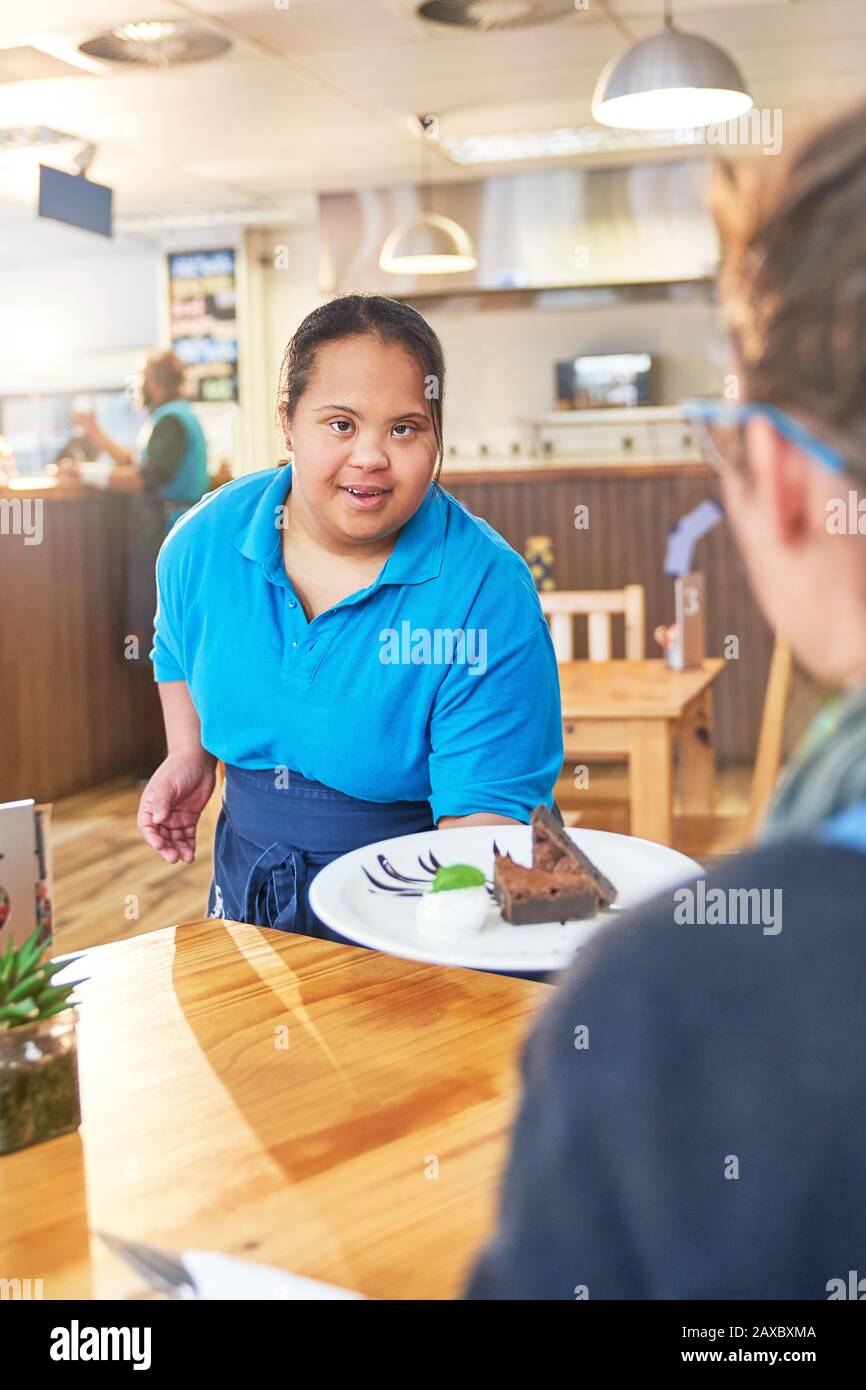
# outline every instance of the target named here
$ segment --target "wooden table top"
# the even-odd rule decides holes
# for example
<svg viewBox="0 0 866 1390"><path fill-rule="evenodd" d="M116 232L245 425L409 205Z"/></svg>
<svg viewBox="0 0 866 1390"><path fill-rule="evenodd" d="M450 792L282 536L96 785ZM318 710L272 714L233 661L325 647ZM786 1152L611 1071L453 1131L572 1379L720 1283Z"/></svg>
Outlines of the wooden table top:
<svg viewBox="0 0 866 1390"><path fill-rule="evenodd" d="M520 1043L551 987L480 972L438 967L261 928L209 919L94 948L74 967L89 979L80 989L79 1056L83 1124L79 1132L0 1158L0 1277L44 1279L44 1298L143 1297L145 1286L90 1233L100 1230L174 1250L195 1247L246 1257L381 1298L431 1299L457 1296L475 1252L490 1228L515 1100Z"/></svg>
<svg viewBox="0 0 866 1390"><path fill-rule="evenodd" d="M584 719L631 719L650 718L679 719L687 705L711 685L727 664L723 658L705 659L701 667L680 672L670 670L662 659L636 661L620 660L597 662L582 660L560 663L559 672L563 718Z"/></svg>

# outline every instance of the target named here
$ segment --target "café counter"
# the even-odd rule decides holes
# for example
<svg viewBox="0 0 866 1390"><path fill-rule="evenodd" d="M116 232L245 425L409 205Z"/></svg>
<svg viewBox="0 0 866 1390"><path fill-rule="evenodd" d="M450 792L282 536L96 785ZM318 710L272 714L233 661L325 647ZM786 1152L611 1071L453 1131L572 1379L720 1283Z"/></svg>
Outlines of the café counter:
<svg viewBox="0 0 866 1390"><path fill-rule="evenodd" d="M0 488L0 712L0 801L30 797L47 802L124 774L145 772L164 756L158 697L150 672L125 659L125 573L130 497L51 478L24 480Z"/></svg>

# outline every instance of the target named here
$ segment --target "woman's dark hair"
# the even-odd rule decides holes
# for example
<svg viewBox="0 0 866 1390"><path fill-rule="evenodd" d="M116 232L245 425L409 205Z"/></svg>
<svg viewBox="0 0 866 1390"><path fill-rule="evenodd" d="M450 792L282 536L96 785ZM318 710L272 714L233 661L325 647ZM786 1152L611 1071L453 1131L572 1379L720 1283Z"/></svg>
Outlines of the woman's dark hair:
<svg viewBox="0 0 866 1390"><path fill-rule="evenodd" d="M291 417L313 374L318 350L322 345L354 336L372 335L384 342L400 345L416 360L424 375L425 387L437 448L437 458L434 478L438 478L443 458L442 408L445 372L444 357L439 339L421 315L409 306L384 296L372 294L347 294L336 297L312 311L301 323L288 344L282 361L278 399L278 411Z"/></svg>

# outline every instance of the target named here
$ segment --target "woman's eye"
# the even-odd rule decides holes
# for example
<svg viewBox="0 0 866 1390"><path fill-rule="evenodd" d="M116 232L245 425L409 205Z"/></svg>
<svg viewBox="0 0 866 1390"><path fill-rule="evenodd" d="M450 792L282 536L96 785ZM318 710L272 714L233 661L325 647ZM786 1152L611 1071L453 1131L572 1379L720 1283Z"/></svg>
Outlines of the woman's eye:
<svg viewBox="0 0 866 1390"><path fill-rule="evenodd" d="M331 428L335 430L335 432L344 434L349 432L352 427L352 422L346 419L342 419L330 422ZM346 429L341 429L340 426L346 426Z"/></svg>
<svg viewBox="0 0 866 1390"><path fill-rule="evenodd" d="M404 423L403 424L399 424L394 427L395 433L398 431L406 431L406 434L399 434L398 437L403 438L408 437L408 435L415 432L415 428L412 424Z"/></svg>

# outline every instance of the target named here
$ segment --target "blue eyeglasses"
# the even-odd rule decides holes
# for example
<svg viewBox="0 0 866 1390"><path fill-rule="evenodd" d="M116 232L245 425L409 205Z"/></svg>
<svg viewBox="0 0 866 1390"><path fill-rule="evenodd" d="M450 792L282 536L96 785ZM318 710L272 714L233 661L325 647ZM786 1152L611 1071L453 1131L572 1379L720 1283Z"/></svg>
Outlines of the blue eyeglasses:
<svg viewBox="0 0 866 1390"><path fill-rule="evenodd" d="M681 408L685 416L696 428L703 453L709 463L720 472L730 467L734 451L742 453L742 429L750 418L760 417L768 419L779 434L825 467L835 472L845 472L846 459L842 453L814 435L796 419L776 406L758 403L735 405L709 399L694 399L683 402Z"/></svg>

